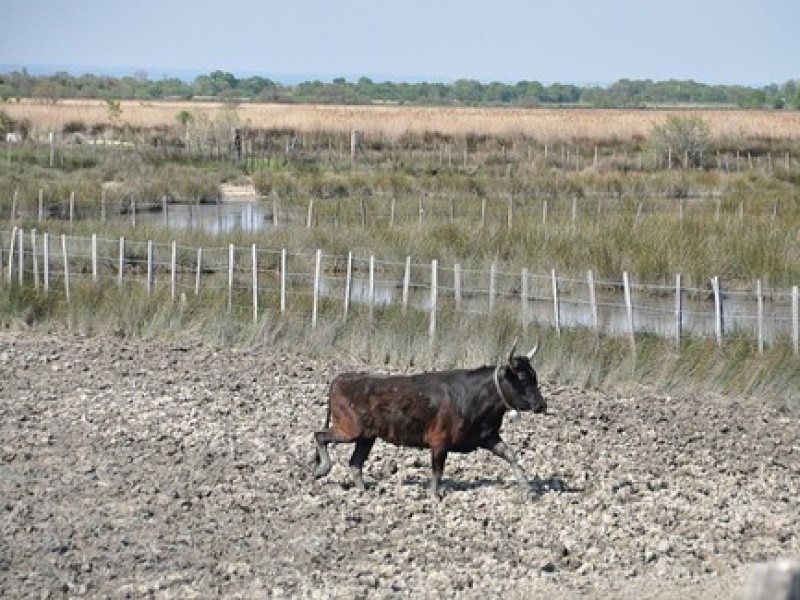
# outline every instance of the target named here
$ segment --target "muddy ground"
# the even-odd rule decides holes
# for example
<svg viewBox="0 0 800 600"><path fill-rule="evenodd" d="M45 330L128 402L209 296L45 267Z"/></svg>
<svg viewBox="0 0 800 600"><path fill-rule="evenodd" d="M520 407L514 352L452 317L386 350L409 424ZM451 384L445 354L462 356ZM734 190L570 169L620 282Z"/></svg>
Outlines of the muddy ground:
<svg viewBox="0 0 800 600"><path fill-rule="evenodd" d="M261 597L378 598L407 597L502 598L737 598L751 562L800 554L800 439L797 416L782 414L754 399L738 401L722 397L670 397L643 392L632 396L560 386L539 373L553 414L507 421L503 432L536 485L522 490L503 462L486 452L448 458L443 501L431 501L427 491L429 460L426 452L377 443L365 470L369 488L364 494L352 487L346 465L350 447L337 447L332 474L318 482L311 479L312 433L324 420L327 384L336 371L361 366L340 360L321 362L262 348L222 348L200 342L148 341L99 336L7 330L0 333L0 597L256 598Z"/></svg>

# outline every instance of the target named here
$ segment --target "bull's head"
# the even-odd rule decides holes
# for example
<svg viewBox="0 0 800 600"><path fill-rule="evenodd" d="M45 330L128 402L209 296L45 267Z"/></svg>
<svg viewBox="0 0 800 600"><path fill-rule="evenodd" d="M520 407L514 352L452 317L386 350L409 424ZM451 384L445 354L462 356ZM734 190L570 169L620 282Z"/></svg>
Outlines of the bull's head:
<svg viewBox="0 0 800 600"><path fill-rule="evenodd" d="M515 341L509 354L507 368L505 369L506 380L514 390L520 401L516 403L518 410L524 411L531 410L535 413L544 413L547 409L547 402L543 397L539 388L537 375L533 367L533 359L540 348L538 343L525 355L515 355L517 342Z"/></svg>

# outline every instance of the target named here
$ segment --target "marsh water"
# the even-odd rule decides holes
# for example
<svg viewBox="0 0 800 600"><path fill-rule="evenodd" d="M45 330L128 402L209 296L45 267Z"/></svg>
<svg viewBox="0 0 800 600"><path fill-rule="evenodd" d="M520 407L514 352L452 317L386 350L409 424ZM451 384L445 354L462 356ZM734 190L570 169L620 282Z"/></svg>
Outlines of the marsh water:
<svg viewBox="0 0 800 600"><path fill-rule="evenodd" d="M195 229L221 235L235 230L260 231L274 226L271 212L262 202L245 200L210 204L170 204L167 211L138 213L135 222L182 230ZM559 327L586 327L612 334L623 335L630 333L631 319L621 293L599 294L596 299L597 321L595 325L587 290L586 295L566 295L560 299L557 310L551 298L530 299L523 313L526 323L547 326L556 326L556 309ZM646 332L665 337L676 337L679 322L682 334L704 337L715 337L717 325L714 300L682 299L680 320L677 315L674 295L663 296L643 296L634 301L633 327L636 332ZM723 325L726 335L735 332L755 337L759 334L758 310L755 294L730 294L724 301ZM376 307L402 304L402 288L395 281L375 280L371 286L367 277L352 277L349 300L357 304L372 304ZM781 337L789 337L792 332L791 301L786 297L764 302L761 336L767 343ZM461 301L459 311L477 314L488 314L490 310L488 298L477 295ZM322 277L319 294L330 297L343 297L343 282L337 277ZM423 310L430 310L430 291L411 288L408 300L409 304ZM505 298L506 304L521 307L520 299ZM447 300L447 289L438 293L443 302Z"/></svg>

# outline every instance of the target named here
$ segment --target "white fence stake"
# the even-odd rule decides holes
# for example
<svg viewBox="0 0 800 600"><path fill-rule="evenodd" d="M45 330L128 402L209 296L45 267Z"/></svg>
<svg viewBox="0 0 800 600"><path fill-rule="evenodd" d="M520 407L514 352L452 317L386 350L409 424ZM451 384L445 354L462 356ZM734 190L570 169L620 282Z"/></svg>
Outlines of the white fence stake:
<svg viewBox="0 0 800 600"><path fill-rule="evenodd" d="M176 297L177 271L177 243L173 239L171 246L171 278L170 282L171 292L171 298L173 305L176 301Z"/></svg>
<svg viewBox="0 0 800 600"><path fill-rule="evenodd" d="M46 295L49 291L50 270L49 245L49 234L44 232L43 237L43 288Z"/></svg>
<svg viewBox="0 0 800 600"><path fill-rule="evenodd" d="M375 292L375 257L370 255L369 268L369 284L368 293L369 315L370 321L372 321L374 314Z"/></svg>
<svg viewBox="0 0 800 600"><path fill-rule="evenodd" d="M631 346L634 351L636 347L635 342L635 331L634 314L631 290L629 275L627 272L623 272L624 295L626 307L629 333Z"/></svg>
<svg viewBox="0 0 800 600"><path fill-rule="evenodd" d="M344 318L346 319L348 315L351 301L352 272L353 268L353 254L351 250L348 254L346 272L346 276L344 294Z"/></svg>
<svg viewBox="0 0 800 600"><path fill-rule="evenodd" d="M488 310L490 316L493 311L496 292L496 264L493 262L490 267L489 289Z"/></svg>
<svg viewBox="0 0 800 600"><path fill-rule="evenodd" d="M38 290L40 286L39 277L39 267L37 249L37 233L36 229L31 229L31 251L34 285L35 289Z"/></svg>
<svg viewBox="0 0 800 600"><path fill-rule="evenodd" d="M528 302L529 292L528 269L523 266L521 276L521 292L520 296L521 300L521 312L520 316L523 330L527 329L528 323Z"/></svg>
<svg viewBox="0 0 800 600"><path fill-rule="evenodd" d="M721 292L721 286L719 277L715 276L711 280L714 298L715 310L715 330L718 348L721 350L723 346L724 323L723 316L723 308Z"/></svg>
<svg viewBox="0 0 800 600"><path fill-rule="evenodd" d="M257 250L255 242L252 246L252 277L253 299L253 317L254 323L258 323L258 314L259 310L258 301L258 273Z"/></svg>
<svg viewBox="0 0 800 600"><path fill-rule="evenodd" d="M436 327L437 299L438 299L438 261L434 258L431 262L431 287L430 308L430 312L429 335L431 340L435 339Z"/></svg>
<svg viewBox="0 0 800 600"><path fill-rule="evenodd" d="M202 269L202 265L203 251L202 247L198 247L197 252L196 268L195 285L195 296L198 296L200 293L200 286Z"/></svg>
<svg viewBox="0 0 800 600"><path fill-rule="evenodd" d="M796 357L800 352L800 295L798 286L796 285L792 287L791 294L792 329L792 334L793 352Z"/></svg>
<svg viewBox="0 0 800 600"><path fill-rule="evenodd" d="M762 282L759 278L756 283L757 307L757 346L759 354L763 354L764 350L764 306L763 297Z"/></svg>
<svg viewBox="0 0 800 600"><path fill-rule="evenodd" d="M682 287L681 274L676 274L675 291L675 339L676 349L680 349L682 334Z"/></svg>
<svg viewBox="0 0 800 600"><path fill-rule="evenodd" d="M70 290L69 271L69 267L67 247L67 243L65 234L61 234L62 250L64 266L64 281L65 295L66 301L69 306L70 303Z"/></svg>
<svg viewBox="0 0 800 600"><path fill-rule="evenodd" d="M556 334L560 337L560 305L558 289L558 276L554 268L551 272L551 278L553 299L554 321L554 326L556 330Z"/></svg>
<svg viewBox="0 0 800 600"><path fill-rule="evenodd" d="M154 267L153 244L152 240L147 240L147 280L146 284L148 297L151 295L154 281Z"/></svg>
<svg viewBox="0 0 800 600"><path fill-rule="evenodd" d="M91 255L92 275L92 279L93 283L98 283L98 266L97 235L92 233L91 242Z"/></svg>
<svg viewBox="0 0 800 600"><path fill-rule="evenodd" d="M587 276L587 280L589 291L589 296L592 326L595 332L599 334L599 318L598 309L593 271L588 269Z"/></svg>
<svg viewBox="0 0 800 600"><path fill-rule="evenodd" d="M286 313L286 297L287 289L286 291L287 279L287 253L286 249L282 249L281 254L281 275L280 298L280 309L281 313Z"/></svg>
<svg viewBox="0 0 800 600"><path fill-rule="evenodd" d="M462 296L462 284L461 265L458 263L454 263L454 271L453 275L454 279L454 295L455 309L457 312L461 310Z"/></svg>
<svg viewBox="0 0 800 600"><path fill-rule="evenodd" d="M312 317L312 329L315 329L317 324L318 308L318 302L320 290L322 255L321 249L317 249L316 255L313 290Z"/></svg>
<svg viewBox="0 0 800 600"><path fill-rule="evenodd" d="M11 284L13 277L13 265L14 253L17 236L18 227L17 229L16 225L12 230L9 252L8 261L7 283Z"/></svg>
<svg viewBox="0 0 800 600"><path fill-rule="evenodd" d="M402 302L404 314L407 309L409 302L409 293L411 274L411 256L407 256L406 258L403 282Z"/></svg>
<svg viewBox="0 0 800 600"><path fill-rule="evenodd" d="M118 286L121 286L123 282L125 265L125 241L124 237L120 237L119 241L118 264L118 276L117 280Z"/></svg>
<svg viewBox="0 0 800 600"><path fill-rule="evenodd" d="M235 247L233 244L229 244L228 271L228 306L229 312L232 308L233 302L233 291L234 275L235 253Z"/></svg>
<svg viewBox="0 0 800 600"><path fill-rule="evenodd" d="M18 280L20 285L22 285L24 280L24 231L21 227L17 232L18 234Z"/></svg>

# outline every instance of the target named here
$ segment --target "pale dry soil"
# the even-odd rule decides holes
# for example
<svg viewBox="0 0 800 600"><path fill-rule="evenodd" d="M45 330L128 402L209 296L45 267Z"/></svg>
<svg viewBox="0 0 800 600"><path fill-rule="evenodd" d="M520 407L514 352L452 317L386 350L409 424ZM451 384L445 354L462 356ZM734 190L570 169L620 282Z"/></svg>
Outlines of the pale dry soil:
<svg viewBox="0 0 800 600"><path fill-rule="evenodd" d="M450 456L445 475L445 497L437 503L428 496L429 459L426 452L378 443L366 467L368 491L353 489L346 466L350 448L337 446L332 474L316 482L311 476L312 432L323 423L328 382L339 370L364 367L346 359L315 360L262 347L219 347L199 341L145 340L61 332L0 331L0 597L217 598L303 597L322 598L739 598L750 563L800 553L800 447L797 415L779 413L766 402L711 396L672 397L645 392L627 395L561 386L540 372L551 415L526 415L505 424L504 434L535 483L529 488L518 487L508 466L487 452Z"/></svg>

